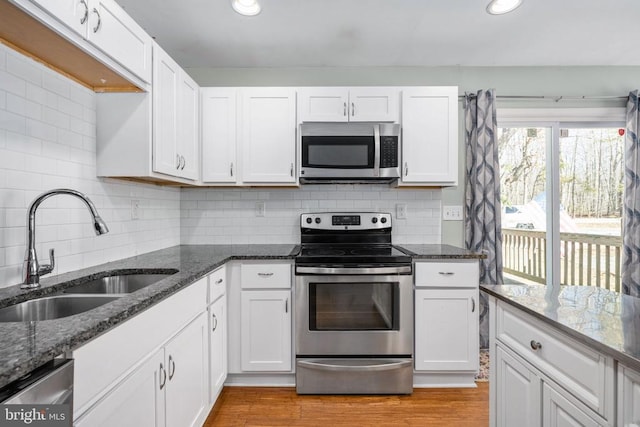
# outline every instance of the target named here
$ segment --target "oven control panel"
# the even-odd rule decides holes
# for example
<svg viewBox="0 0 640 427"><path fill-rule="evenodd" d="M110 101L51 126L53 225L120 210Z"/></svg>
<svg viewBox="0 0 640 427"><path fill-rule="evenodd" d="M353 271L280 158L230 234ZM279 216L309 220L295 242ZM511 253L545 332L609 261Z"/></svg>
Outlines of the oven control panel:
<svg viewBox="0 0 640 427"><path fill-rule="evenodd" d="M385 213L371 212L363 213L310 213L301 215L301 228L324 230L369 230L391 228L391 213Z"/></svg>

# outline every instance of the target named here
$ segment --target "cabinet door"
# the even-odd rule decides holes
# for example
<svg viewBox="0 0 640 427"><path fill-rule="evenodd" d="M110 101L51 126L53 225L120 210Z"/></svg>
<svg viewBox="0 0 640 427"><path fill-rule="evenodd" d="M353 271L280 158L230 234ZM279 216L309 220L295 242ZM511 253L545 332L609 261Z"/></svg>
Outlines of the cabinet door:
<svg viewBox="0 0 640 427"><path fill-rule="evenodd" d="M433 371L472 371L478 369L479 359L478 326L478 289L458 289L454 290L432 289L416 289L415 294L415 369Z"/></svg>
<svg viewBox="0 0 640 427"><path fill-rule="evenodd" d="M151 82L152 72L152 52L153 40L114 0L86 0L89 5L89 14L87 32L87 39L122 65L127 68L145 82Z"/></svg>
<svg viewBox="0 0 640 427"><path fill-rule="evenodd" d="M30 0L34 3L38 5L66 25L85 38L86 33L87 23L90 11L88 3L91 0Z"/></svg>
<svg viewBox="0 0 640 427"><path fill-rule="evenodd" d="M558 392L547 384L543 385L543 425L546 427L576 427L580 426L589 427L605 426L607 424L602 424L595 420L589 415L573 404Z"/></svg>
<svg viewBox="0 0 640 427"><path fill-rule="evenodd" d="M222 389L227 375L227 346L226 344L227 336L226 296L223 295L215 302L210 306L209 315L209 326L210 340L209 344L210 354L210 373L209 402L211 406L214 403Z"/></svg>
<svg viewBox="0 0 640 427"><path fill-rule="evenodd" d="M166 393L166 420L167 426L188 426L201 425L206 417L209 399L208 388L208 336L206 313L202 313L187 326L165 346L167 378Z"/></svg>
<svg viewBox="0 0 640 427"><path fill-rule="evenodd" d="M619 424L625 426L640 425L640 373L632 370L622 365L619 365L618 390L618 404Z"/></svg>
<svg viewBox="0 0 640 427"><path fill-rule="evenodd" d="M243 154L243 183L296 183L295 167L296 137L295 91L287 88L260 88L246 90L243 95L241 133L240 137Z"/></svg>
<svg viewBox="0 0 640 427"><path fill-rule="evenodd" d="M242 291L241 298L241 371L291 371L291 311L290 290L268 290L266 291Z"/></svg>
<svg viewBox="0 0 640 427"><path fill-rule="evenodd" d="M374 88L367 88L355 89L349 90L349 113L350 121L357 122L395 122L399 120L398 109L398 90L394 89Z"/></svg>
<svg viewBox="0 0 640 427"><path fill-rule="evenodd" d="M349 120L349 93L347 88L309 88L298 91L299 99L298 108L299 122L345 122Z"/></svg>
<svg viewBox="0 0 640 427"><path fill-rule="evenodd" d="M493 387L496 391L495 414L492 414L492 419L495 419L496 427L509 427L513 426L524 427L539 427L541 422L541 404L540 400L541 384L540 378L523 363L505 352L500 346L496 346L495 358L495 372L496 383Z"/></svg>
<svg viewBox="0 0 640 427"><path fill-rule="evenodd" d="M201 118L202 140L202 182L236 183L238 167L236 160L236 89L216 88L204 88L202 92L202 107Z"/></svg>
<svg viewBox="0 0 640 427"><path fill-rule="evenodd" d="M154 45L153 108L153 163L154 171L175 176L180 176L180 170L181 162L177 152L177 118L178 82L180 69L177 63L157 45Z"/></svg>
<svg viewBox="0 0 640 427"><path fill-rule="evenodd" d="M199 146L199 87L197 83L183 71L181 69L179 82L178 95L179 99L178 106L178 123L177 121L178 131L177 152L181 157L182 163L180 167L180 177L195 180L199 177L199 164L198 160Z"/></svg>
<svg viewBox="0 0 640 427"><path fill-rule="evenodd" d="M409 184L417 183L424 184L456 185L458 173L458 112L457 87L436 87L430 88L410 89L403 91L402 98L402 183Z"/></svg>
<svg viewBox="0 0 640 427"><path fill-rule="evenodd" d="M165 397L164 391L160 389L161 384L167 384L160 367L164 362L164 353L161 349L139 367L121 383L108 394L94 407L79 419L74 421L74 425L78 427L101 427L124 426L151 427L161 427L165 425L164 415Z"/></svg>

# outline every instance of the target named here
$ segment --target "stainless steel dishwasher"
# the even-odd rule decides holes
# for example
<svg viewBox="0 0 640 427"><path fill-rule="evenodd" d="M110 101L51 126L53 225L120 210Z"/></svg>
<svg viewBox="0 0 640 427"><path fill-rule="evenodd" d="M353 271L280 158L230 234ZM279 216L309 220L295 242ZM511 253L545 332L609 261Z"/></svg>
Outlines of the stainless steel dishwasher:
<svg viewBox="0 0 640 427"><path fill-rule="evenodd" d="M0 412L0 425L10 417L16 422L16 417L25 416L31 411L38 412L39 416L46 416L46 420L53 423L48 425L71 426L73 414L73 359L54 359L21 378L0 389L0 405L18 405Z"/></svg>

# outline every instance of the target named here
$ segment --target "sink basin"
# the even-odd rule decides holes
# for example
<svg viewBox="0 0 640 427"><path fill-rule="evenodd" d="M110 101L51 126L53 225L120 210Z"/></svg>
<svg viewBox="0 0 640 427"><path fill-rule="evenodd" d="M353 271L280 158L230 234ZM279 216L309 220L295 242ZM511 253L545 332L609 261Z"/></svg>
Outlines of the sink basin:
<svg viewBox="0 0 640 427"><path fill-rule="evenodd" d="M177 273L177 270L169 270L169 272L157 273L146 273L120 274L112 275L93 280L68 288L63 291L64 294L124 294L133 292L157 282L173 274Z"/></svg>
<svg viewBox="0 0 640 427"><path fill-rule="evenodd" d="M36 321L57 319L66 317L81 313L95 308L119 298L118 296L96 295L81 296L79 295L60 295L30 300L0 309L0 322L15 322Z"/></svg>

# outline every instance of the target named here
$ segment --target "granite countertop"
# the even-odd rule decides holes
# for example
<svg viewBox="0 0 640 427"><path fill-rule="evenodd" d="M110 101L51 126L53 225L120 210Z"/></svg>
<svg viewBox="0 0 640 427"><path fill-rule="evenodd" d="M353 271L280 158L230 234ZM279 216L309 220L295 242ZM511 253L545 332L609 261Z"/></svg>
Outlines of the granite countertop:
<svg viewBox="0 0 640 427"><path fill-rule="evenodd" d="M275 244L271 245L184 245L172 247L88 268L41 279L41 289L28 291L21 290L18 285L0 289L0 308L27 300L53 294L91 278L103 277L105 271L116 273L120 270L159 270L176 269L178 273L168 276L158 282L89 311L61 319L33 322L22 322L0 323L0 388L57 356L75 348L194 282L228 261L236 259L293 259L299 252L299 246L291 244ZM483 258L483 256L454 246L433 244L429 245L399 245L415 259L466 259Z"/></svg>
<svg viewBox="0 0 640 427"><path fill-rule="evenodd" d="M481 259L486 258L485 254L471 252L471 251L450 245L442 244L425 244L421 245L409 244L394 245L411 253L413 259Z"/></svg>
<svg viewBox="0 0 640 427"><path fill-rule="evenodd" d="M595 287L581 286L562 286L552 289L542 285L481 285L481 290L521 310L566 333L586 345L612 357L633 369L640 371L640 298L630 296Z"/></svg>
<svg viewBox="0 0 640 427"><path fill-rule="evenodd" d="M293 259L299 251L299 247L291 244L278 245L181 245L52 277L44 277L41 281L42 288L34 291L21 290L18 285L0 289L0 307L58 292L63 288L71 286L87 276L99 276L99 272L135 269L177 269L178 272L158 282L87 312L60 319L34 322L22 322L0 323L0 388L59 355L75 348L197 280L232 259Z"/></svg>

